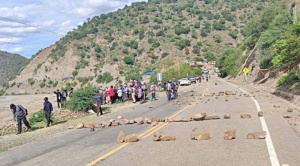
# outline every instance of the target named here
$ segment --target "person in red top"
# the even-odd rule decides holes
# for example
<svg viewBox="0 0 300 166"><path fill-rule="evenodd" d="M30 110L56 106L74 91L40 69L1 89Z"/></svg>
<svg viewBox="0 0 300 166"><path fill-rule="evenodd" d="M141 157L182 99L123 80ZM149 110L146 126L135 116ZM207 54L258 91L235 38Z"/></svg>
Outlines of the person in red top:
<svg viewBox="0 0 300 166"><path fill-rule="evenodd" d="M113 86L111 86L109 90L110 100L111 100L111 104L113 104L114 100L114 97L115 95Z"/></svg>

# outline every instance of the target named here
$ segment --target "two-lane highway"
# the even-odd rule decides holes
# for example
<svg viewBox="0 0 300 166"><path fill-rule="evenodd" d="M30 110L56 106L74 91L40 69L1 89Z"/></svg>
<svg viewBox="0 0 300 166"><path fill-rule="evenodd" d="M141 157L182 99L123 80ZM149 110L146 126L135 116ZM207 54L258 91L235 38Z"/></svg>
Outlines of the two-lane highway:
<svg viewBox="0 0 300 166"><path fill-rule="evenodd" d="M76 129L53 135L45 139L30 143L11 149L8 151L0 153L0 165L113 165L189 165L206 165L210 166L227 165L245 166L288 165L292 166L300 164L300 156L299 152L300 144L299 137L280 115L276 113L273 107L273 102L277 102L277 98L272 101L265 98L249 97L243 94L250 92L248 90L240 88L213 77L209 82L198 83L191 86L181 87L180 92L179 105L167 101L162 92L160 100L143 104L135 104L134 109L128 108L102 117L98 122L112 119L116 119L118 115L122 115L125 119L134 119L138 117L149 118L153 117L173 119L177 119L180 117L193 117L196 113L217 114L222 118L215 120L211 120L184 122L167 122L151 128L149 124L137 125L125 125L100 129L98 127L93 133L86 129ZM133 143L117 143L116 138L121 130L127 135L134 133L139 136L139 142ZM154 133L159 133L165 135L172 135L176 136L176 140L167 142L154 142L152 139ZM260 131L268 131L267 138L259 140L246 139L248 132L258 132ZM201 141L191 140L191 134L194 132L206 132L210 133L211 139ZM224 140L224 130L236 129L236 139L230 140ZM204 94L217 93L221 91L232 91L237 95L212 96ZM252 115L251 119L241 119L240 114L245 113ZM264 113L264 116L259 118L257 114L261 109ZM223 116L228 113L231 115L231 119L223 119Z"/></svg>

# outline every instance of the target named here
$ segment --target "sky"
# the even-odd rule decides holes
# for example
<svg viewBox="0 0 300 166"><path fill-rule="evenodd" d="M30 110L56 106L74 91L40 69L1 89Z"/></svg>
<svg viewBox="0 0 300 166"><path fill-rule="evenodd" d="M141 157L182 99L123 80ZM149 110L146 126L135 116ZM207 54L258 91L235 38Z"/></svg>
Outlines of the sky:
<svg viewBox="0 0 300 166"><path fill-rule="evenodd" d="M0 50L18 54L30 59L36 52L53 44L70 31L80 25L89 18L121 9L126 5L131 5L132 2L146 1L144 0L5 0L1 0L0 7Z"/></svg>

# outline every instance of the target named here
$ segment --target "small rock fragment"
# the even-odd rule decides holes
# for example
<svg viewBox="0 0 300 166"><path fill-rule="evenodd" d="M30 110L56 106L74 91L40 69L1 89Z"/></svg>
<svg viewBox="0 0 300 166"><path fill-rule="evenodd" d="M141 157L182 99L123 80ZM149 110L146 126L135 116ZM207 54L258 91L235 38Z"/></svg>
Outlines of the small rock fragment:
<svg viewBox="0 0 300 166"><path fill-rule="evenodd" d="M265 139L266 137L266 131L261 131L263 132L254 132L248 133L246 139Z"/></svg>
<svg viewBox="0 0 300 166"><path fill-rule="evenodd" d="M73 126L69 126L68 129L73 129L75 127Z"/></svg>
<svg viewBox="0 0 300 166"><path fill-rule="evenodd" d="M160 137L160 140L163 141L171 141L176 140L176 137L172 135L164 135Z"/></svg>
<svg viewBox="0 0 300 166"><path fill-rule="evenodd" d="M263 112L261 111L259 111L258 114L259 117L262 117L263 116Z"/></svg>
<svg viewBox="0 0 300 166"><path fill-rule="evenodd" d="M151 127L157 126L158 124L158 122L152 122L151 125Z"/></svg>
<svg viewBox="0 0 300 166"><path fill-rule="evenodd" d="M210 133L192 133L191 139L194 140L209 140L210 138Z"/></svg>
<svg viewBox="0 0 300 166"><path fill-rule="evenodd" d="M78 129L84 128L84 123L81 122L77 124L75 128Z"/></svg>
<svg viewBox="0 0 300 166"><path fill-rule="evenodd" d="M245 119L251 118L251 115L249 114L242 114L241 113L240 118Z"/></svg>
<svg viewBox="0 0 300 166"><path fill-rule="evenodd" d="M293 112L293 109L292 108L288 108L287 111L288 112Z"/></svg>
<svg viewBox="0 0 300 166"><path fill-rule="evenodd" d="M144 124L144 120L141 116L140 118L137 118L134 120L138 126L139 125Z"/></svg>
<svg viewBox="0 0 300 166"><path fill-rule="evenodd" d="M216 114L211 114L213 115L208 115L203 119L205 120L209 120L220 119L220 116Z"/></svg>
<svg viewBox="0 0 300 166"><path fill-rule="evenodd" d="M193 120L197 121L204 120L205 116L206 118L206 113L197 113L199 114L195 114L193 118Z"/></svg>
<svg viewBox="0 0 300 166"><path fill-rule="evenodd" d="M224 132L224 140L230 140L235 139L236 131L236 129L232 129L234 130L228 130Z"/></svg>
<svg viewBox="0 0 300 166"><path fill-rule="evenodd" d="M116 118L120 120L121 119L122 119L124 118L120 115Z"/></svg>
<svg viewBox="0 0 300 166"><path fill-rule="evenodd" d="M131 142L137 142L138 140L138 138L136 134L133 134L129 135L124 138L124 142L126 143Z"/></svg>
<svg viewBox="0 0 300 166"><path fill-rule="evenodd" d="M125 136L124 132L122 131L120 131L118 137L117 138L117 142L120 143L124 142Z"/></svg>
<svg viewBox="0 0 300 166"><path fill-rule="evenodd" d="M230 113L229 115L228 113L224 115L224 119L231 119Z"/></svg>
<svg viewBox="0 0 300 166"><path fill-rule="evenodd" d="M291 116L289 115L285 115L282 117L287 118L291 118Z"/></svg>

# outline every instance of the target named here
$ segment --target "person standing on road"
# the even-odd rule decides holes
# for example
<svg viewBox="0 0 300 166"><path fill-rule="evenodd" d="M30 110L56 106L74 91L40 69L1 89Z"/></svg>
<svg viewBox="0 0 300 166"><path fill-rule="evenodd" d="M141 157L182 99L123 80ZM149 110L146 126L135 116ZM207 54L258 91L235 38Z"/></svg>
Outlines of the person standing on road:
<svg viewBox="0 0 300 166"><path fill-rule="evenodd" d="M59 108L61 108L61 101L62 95L59 90L60 89L56 89L58 90L53 92L57 95L56 96L58 107Z"/></svg>
<svg viewBox="0 0 300 166"><path fill-rule="evenodd" d="M100 115L104 115L103 114L101 106L103 102L103 96L102 98L99 92L96 94L96 100L97 108L96 112L97 110L97 115L98 117L100 112Z"/></svg>
<svg viewBox="0 0 300 166"><path fill-rule="evenodd" d="M22 130L22 120L23 122L27 128L27 131L31 131L31 127L29 123L26 118L27 113L28 115L27 108L26 110L23 106L19 105L16 106L15 104L10 104L10 108L13 114L13 117L15 121L17 121L18 126L18 130L17 135L20 134L21 134Z"/></svg>
<svg viewBox="0 0 300 166"><path fill-rule="evenodd" d="M167 96L167 100L170 101L171 101L171 90L172 92L171 85L171 81L169 81L166 86L167 88L166 87Z"/></svg>
<svg viewBox="0 0 300 166"><path fill-rule="evenodd" d="M150 88L151 92L151 98L152 102L154 100L156 100L156 88L153 82L152 83L152 84Z"/></svg>
<svg viewBox="0 0 300 166"><path fill-rule="evenodd" d="M133 86L132 85L131 92L133 103L136 103L136 88L137 87Z"/></svg>
<svg viewBox="0 0 300 166"><path fill-rule="evenodd" d="M47 123L46 127L49 127L50 123L52 124L53 122L51 119L51 112L53 111L53 107L51 102L48 101L48 97L45 97L44 100L44 105L43 103L44 107L43 110L44 110L46 121L47 119Z"/></svg>
<svg viewBox="0 0 300 166"><path fill-rule="evenodd" d="M109 90L110 102L112 105L114 102L114 98L115 94L113 86L111 86Z"/></svg>

